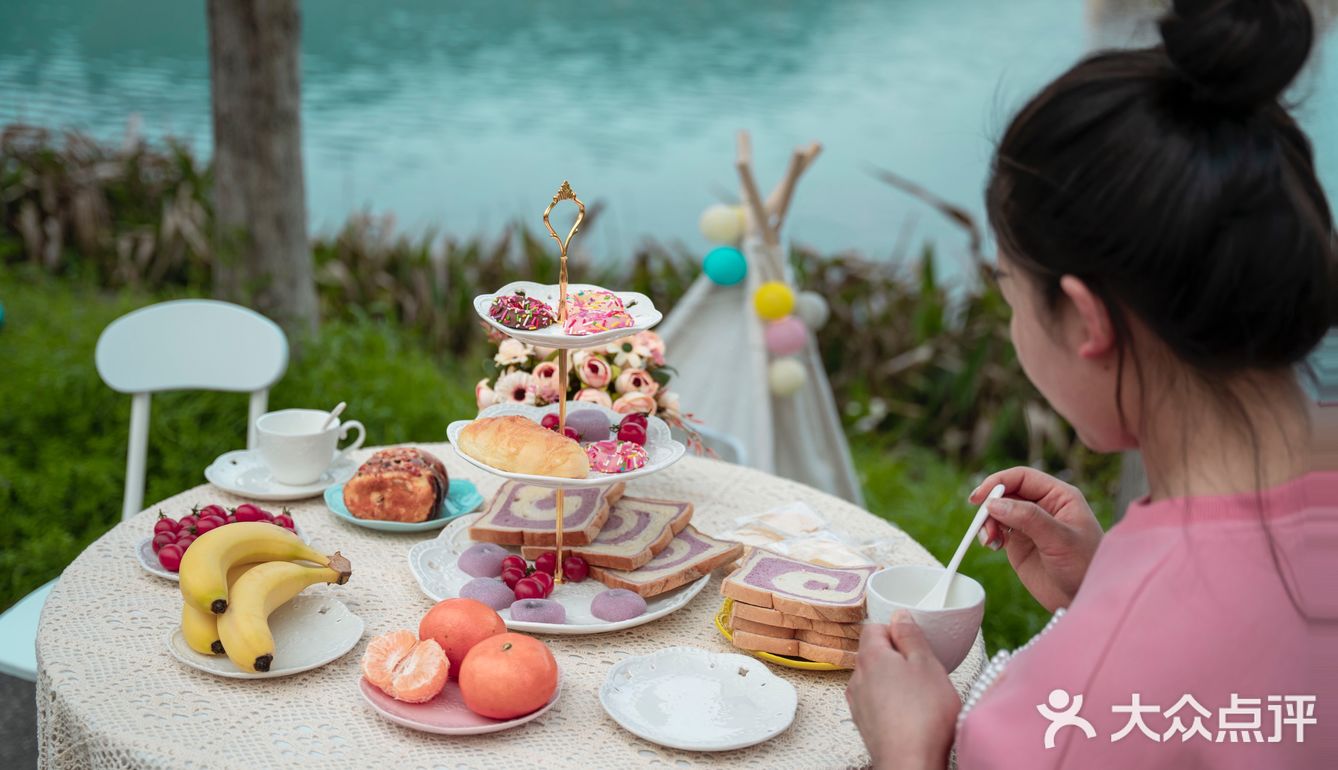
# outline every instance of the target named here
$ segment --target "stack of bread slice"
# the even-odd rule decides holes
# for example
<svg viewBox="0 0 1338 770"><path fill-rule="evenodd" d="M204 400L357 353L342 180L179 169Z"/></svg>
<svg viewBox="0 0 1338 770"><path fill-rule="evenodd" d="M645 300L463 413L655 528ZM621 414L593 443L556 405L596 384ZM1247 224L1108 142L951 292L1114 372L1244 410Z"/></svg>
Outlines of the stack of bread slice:
<svg viewBox="0 0 1338 770"><path fill-rule="evenodd" d="M604 490L589 488L565 491L563 555L580 555L590 567L590 576L610 587L627 589L647 598L675 589L741 557L742 545L705 536L690 525L693 512L692 503L622 496L625 485L619 484ZM530 561L555 547L556 491L511 481L504 484L482 515L469 529L472 539L521 547L522 556Z"/></svg>
<svg viewBox="0 0 1338 770"><path fill-rule="evenodd" d="M865 609L865 595L868 579L877 567L829 568L795 560L756 548L722 584L722 594L734 600L729 621L734 645L738 648L800 658L850 668L854 666Z"/></svg>

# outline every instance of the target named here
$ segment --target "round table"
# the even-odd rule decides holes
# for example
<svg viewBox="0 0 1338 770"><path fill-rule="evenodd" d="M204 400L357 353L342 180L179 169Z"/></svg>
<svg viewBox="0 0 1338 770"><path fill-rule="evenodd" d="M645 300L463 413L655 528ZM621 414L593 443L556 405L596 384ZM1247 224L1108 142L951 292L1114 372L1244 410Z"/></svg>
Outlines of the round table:
<svg viewBox="0 0 1338 770"><path fill-rule="evenodd" d="M342 550L354 567L350 583L329 589L367 623L363 640L345 656L317 670L274 680L221 679L178 663L167 651L167 636L179 624L180 600L177 584L145 573L132 553L160 510L177 518L194 505L217 501L230 507L244 501L206 484L173 497L122 523L91 545L67 568L47 600L37 636L39 752L44 767L161 767L260 768L328 766L530 768L724 765L773 768L857 767L869 761L843 698L849 672L809 672L771 666L798 689L799 705L793 725L778 737L755 747L722 753L694 753L665 748L629 734L604 713L597 694L609 668L622 658L683 644L720 652L736 651L717 632L711 621L720 604L720 573L689 605L664 619L612 634L544 637L562 668L563 692L555 708L537 721L503 733L468 737L434 736L394 725L372 712L358 692L359 662L368 638L400 628L414 628L432 602L420 591L407 565L410 546L437 533L395 534L374 531L339 520L316 498L288 505L318 551ZM858 538L887 538L898 563L935 563L922 547L898 529L852 505L802 485L739 466L690 457L662 473L629 483L628 495L689 500L695 505L694 525L708 534L728 529L736 517L796 500L807 502L828 517L835 528ZM486 497L502 482L471 468L445 444L423 446L442 458L452 475L474 481ZM967 689L984 664L980 638L966 660L951 677L960 693Z"/></svg>

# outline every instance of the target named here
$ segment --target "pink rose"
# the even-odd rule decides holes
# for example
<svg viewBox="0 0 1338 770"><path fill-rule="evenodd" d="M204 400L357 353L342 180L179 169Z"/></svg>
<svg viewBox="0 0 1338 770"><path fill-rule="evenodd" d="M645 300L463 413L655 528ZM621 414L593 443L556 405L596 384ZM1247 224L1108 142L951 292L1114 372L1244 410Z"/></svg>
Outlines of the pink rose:
<svg viewBox="0 0 1338 770"><path fill-rule="evenodd" d="M606 360L598 356L592 355L584 359L577 368L577 376L582 383L591 388L600 389L606 388L612 378L611 368Z"/></svg>
<svg viewBox="0 0 1338 770"><path fill-rule="evenodd" d="M642 369L627 369L620 373L616 381L615 388L618 393L624 393L640 392L652 397L659 391L659 384L653 379L649 373Z"/></svg>
<svg viewBox="0 0 1338 770"><path fill-rule="evenodd" d="M665 366L665 344L657 333L650 331L644 331L635 335L634 347L647 356L658 366Z"/></svg>
<svg viewBox="0 0 1338 770"><path fill-rule="evenodd" d="M538 400L549 403L557 402L566 389L560 381L558 363L551 361L545 361L536 365L532 373L535 385L535 393Z"/></svg>
<svg viewBox="0 0 1338 770"><path fill-rule="evenodd" d="M610 395L603 390L594 388L585 388L576 393L574 397L574 401L584 401L594 403L611 409L613 405Z"/></svg>
<svg viewBox="0 0 1338 770"><path fill-rule="evenodd" d="M476 402L477 408L481 411L487 407L496 404L496 395L493 389L489 385L489 379L482 379L476 385Z"/></svg>
<svg viewBox="0 0 1338 770"><path fill-rule="evenodd" d="M619 397L612 405L613 410L621 414L643 413L654 416L657 410L657 404L654 398L649 395L639 392L630 392Z"/></svg>
<svg viewBox="0 0 1338 770"><path fill-rule="evenodd" d="M658 403L661 410L669 414L676 414L680 412L680 400L678 394L671 391L665 390L658 395Z"/></svg>

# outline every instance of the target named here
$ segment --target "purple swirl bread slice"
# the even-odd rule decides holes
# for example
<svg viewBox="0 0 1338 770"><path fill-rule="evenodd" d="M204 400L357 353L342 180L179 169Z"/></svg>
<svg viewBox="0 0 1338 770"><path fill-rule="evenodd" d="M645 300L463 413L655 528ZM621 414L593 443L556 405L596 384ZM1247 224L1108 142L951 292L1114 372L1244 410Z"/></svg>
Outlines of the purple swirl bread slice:
<svg viewBox="0 0 1338 770"><path fill-rule="evenodd" d="M624 571L591 566L590 575L611 588L623 588L634 592L643 597L651 597L679 587L693 581L719 567L730 563L739 558L743 549L742 544L718 540L702 534L689 524L673 538L669 545L638 570Z"/></svg>
<svg viewBox="0 0 1338 770"><path fill-rule="evenodd" d="M793 629L814 631L830 636L837 636L850 639L858 639L862 630L862 623L837 623L817 620L786 614L770 608L763 608L741 602L735 601L732 612L735 617L769 625Z"/></svg>
<svg viewBox="0 0 1338 770"><path fill-rule="evenodd" d="M737 648L749 651L766 652L778 655L793 656L799 656L799 642L795 639L785 639L751 633L746 631L739 630L733 632L732 644Z"/></svg>
<svg viewBox="0 0 1338 770"><path fill-rule="evenodd" d="M475 540L508 545L555 546L556 490L512 481L503 484L484 512L470 528L470 537ZM609 516L611 503L621 497L625 484L619 483L607 488L568 489L565 493L564 528L564 546L588 545L596 538Z"/></svg>
<svg viewBox="0 0 1338 770"><path fill-rule="evenodd" d="M781 639L797 639L797 630L774 626L731 616L729 625L732 632L744 632Z"/></svg>
<svg viewBox="0 0 1338 770"><path fill-rule="evenodd" d="M826 663L844 668L855 668L857 652L848 650L836 649L797 640L798 656L812 661Z"/></svg>
<svg viewBox="0 0 1338 770"><path fill-rule="evenodd" d="M822 567L791 559L760 549L754 549L738 569L725 579L721 590L724 595L747 604L774 609L782 613L831 622L848 623L860 621L865 615L865 592L868 579L877 567L839 568Z"/></svg>
<svg viewBox="0 0 1338 770"><path fill-rule="evenodd" d="M607 519L594 541L587 545L568 547L564 536L564 552L581 556L590 565L625 571L635 570L649 562L657 554L665 549L679 532L687 526L693 514L692 503L624 497L613 504ZM531 561L553 548L526 545L520 549L524 558Z"/></svg>
<svg viewBox="0 0 1338 770"><path fill-rule="evenodd" d="M837 636L833 636L814 631L796 630L795 637L798 641L813 645L854 652L859 650L859 640Z"/></svg>

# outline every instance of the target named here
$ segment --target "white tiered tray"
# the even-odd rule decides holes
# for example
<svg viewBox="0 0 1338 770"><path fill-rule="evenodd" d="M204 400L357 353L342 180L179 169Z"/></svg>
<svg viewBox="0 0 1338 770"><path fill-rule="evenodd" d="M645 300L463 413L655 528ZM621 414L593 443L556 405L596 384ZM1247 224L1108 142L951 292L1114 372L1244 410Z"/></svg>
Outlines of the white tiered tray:
<svg viewBox="0 0 1338 770"><path fill-rule="evenodd" d="M633 326L584 336L575 336L565 333L561 324L555 323L547 328L530 331L510 328L495 321L488 313L495 298L521 292L547 304L557 313L560 288L557 284L541 284L529 281L518 281L506 285L494 293L477 296L474 300L474 306L479 316L494 329L508 336L532 345L553 349L579 349L599 346L650 329L659 323L663 317L649 297L638 292L610 292L622 300L627 311L633 319ZM583 290L609 291L596 285L568 283L568 294Z"/></svg>
<svg viewBox="0 0 1338 770"><path fill-rule="evenodd" d="M671 437L669 426L657 417L649 417L648 421L646 449L649 457L648 463L640 469L616 474L592 472L584 479L574 479L506 472L479 461L458 449L458 438L461 431L473 421L467 420L452 422L447 429L448 439L461 458L484 471L501 477L548 488L573 488L602 487L643 477L660 471L672 465L684 456L687 447ZM520 415L539 423L544 415L558 411L558 404L540 407L517 404L501 404L488 407L478 414L478 418L511 415ZM568 402L568 415L577 410L596 409L605 412L614 426L624 416L602 405L587 402Z"/></svg>
<svg viewBox="0 0 1338 770"><path fill-rule="evenodd" d="M592 577L578 583L566 582L557 586L549 598L562 604L566 612L567 621L565 625L511 620L508 608L499 612L509 629L522 632L561 635L579 635L612 632L644 624L670 614L687 605L709 582L710 576L706 575L684 586L647 599L647 611L637 618L616 622L603 621L590 613L590 605L596 595L608 589ZM435 539L414 544L409 553L410 568L424 593L434 601L457 597L462 586L474 578L457 567L458 555L475 543L469 536L469 528L481 514L469 514L452 520ZM519 549L511 546L510 551L519 554Z"/></svg>

